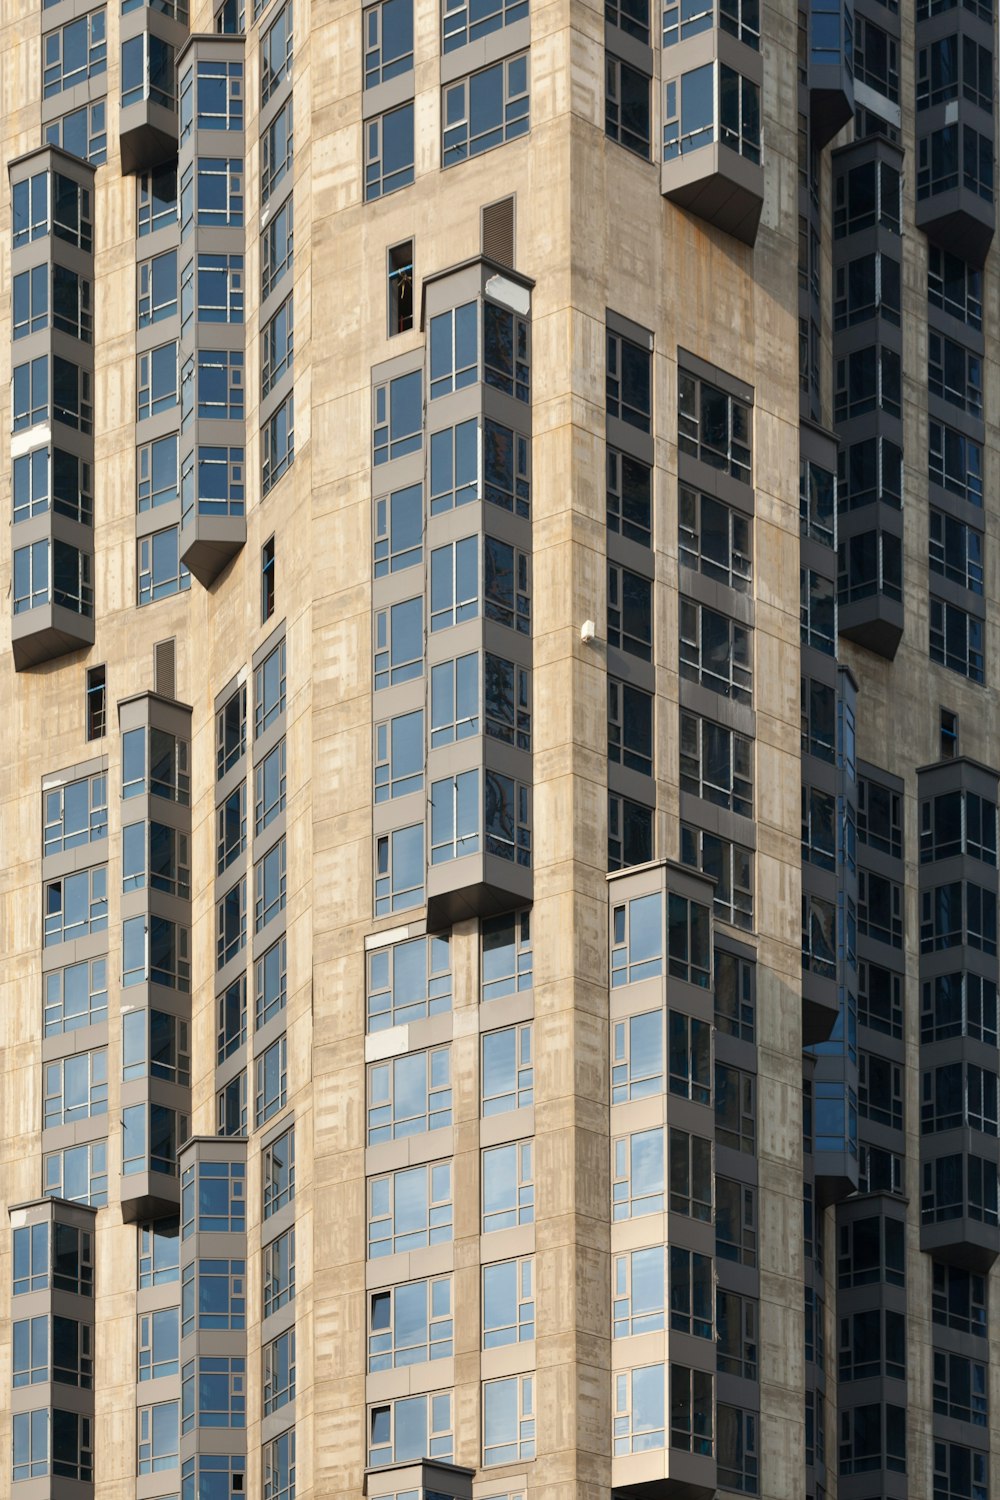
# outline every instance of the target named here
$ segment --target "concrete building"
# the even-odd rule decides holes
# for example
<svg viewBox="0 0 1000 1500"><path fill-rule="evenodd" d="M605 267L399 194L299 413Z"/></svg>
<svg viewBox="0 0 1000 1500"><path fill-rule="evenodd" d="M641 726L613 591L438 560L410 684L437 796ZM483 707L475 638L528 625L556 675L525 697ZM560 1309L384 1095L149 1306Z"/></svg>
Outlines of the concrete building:
<svg viewBox="0 0 1000 1500"><path fill-rule="evenodd" d="M1000 1491L1000 1343L998 1337L997 787L1000 746L1000 525L984 501L1000 490L995 227L995 12L983 0L812 0L808 8L748 0L376 0L5 0L0 8L2 488L9 524L0 569L4 595L0 1031L0 1495L52 1500L685 1500L735 1492L775 1500L984 1500Z"/></svg>

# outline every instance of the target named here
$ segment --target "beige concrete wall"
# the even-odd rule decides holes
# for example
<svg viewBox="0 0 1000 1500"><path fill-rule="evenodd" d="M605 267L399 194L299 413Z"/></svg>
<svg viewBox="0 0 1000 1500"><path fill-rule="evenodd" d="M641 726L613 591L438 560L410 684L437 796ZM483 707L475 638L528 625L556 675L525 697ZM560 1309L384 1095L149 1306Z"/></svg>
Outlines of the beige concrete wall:
<svg viewBox="0 0 1000 1500"><path fill-rule="evenodd" d="M9 650L0 651L0 693L7 722L1 780L0 1197L5 1205L40 1192L40 778L84 759L90 748L108 754L112 860L109 973L118 972L119 748L113 704L152 685L153 643L177 638L177 697L193 705L194 1129L210 1133L214 1124L214 694L245 664L270 628L258 625L258 555L270 533L278 538L278 616L289 625L289 1104L297 1125L298 1494L356 1498L365 1466L365 936L400 924L371 918L370 366L421 344L421 332L385 337L385 248L412 236L417 281L479 252L479 207L517 194L517 268L533 278L536 1230L538 1459L527 1467L530 1495L604 1500L610 1487L610 1428L605 672L600 647L579 642L579 624L606 618L603 490L605 308L614 308L655 333L658 855L677 857L676 349L681 345L754 386L758 853L756 867L760 1089L762 1495L772 1500L804 1491L798 838L798 371L797 371L795 23L788 5L764 8L765 209L755 251L707 227L659 197L657 173L603 138L603 16L599 5L557 0L531 7L531 136L439 174L438 5L417 0L417 184L384 202L362 206L360 8L333 0L296 0L296 464L248 518L248 545L208 592L193 582L190 593L138 612L134 606L134 187L115 164L118 6L109 3L109 164L96 177L97 641L87 657L68 658L14 679ZM907 634L892 667L849 645L843 649L861 684L859 754L908 780L908 931L916 932L915 767L936 757L936 704L959 711L964 752L994 762L1000 719L996 696L927 665L926 497L919 474L927 433L920 395L926 358L924 243L906 239ZM478 1278L478 938L471 925L453 934L456 1232L455 1461L475 1466L481 1449ZM125 1500L134 1488L135 1230L121 1224L117 1203L117 1080L121 1073L116 989L112 988L109 1122L112 1205L98 1217L97 1479L109 1500ZM3 148L5 160L37 145L40 136L40 16L36 0L6 0L0 20ZM928 1266L918 1254L917 1191L910 1191L911 1494L924 1495L929 1458ZM256 288L260 284L256 220L247 221L247 470L259 474L252 394L259 388ZM99 747L84 744L84 688L87 665L106 662L112 734ZM910 1167L915 1174L919 992L908 979ZM10 1377L10 1240L0 1231L0 1388ZM250 1156L250 1306L259 1306L259 1147ZM10 343L8 289L0 299L0 433L8 434ZM987 597L1000 594L997 517L987 510ZM248 41L247 140L256 130L257 46ZM0 263L9 272L9 187L0 179ZM1000 423L996 352L987 354L988 423ZM250 1331L251 1417L259 1416L259 1334ZM996 327L1000 296L994 256L986 280L987 326ZM259 1493L259 1422L251 1420L248 1492ZM256 202L259 148L248 153L247 202ZM913 97L913 50L903 47L903 97ZM988 626L989 673L1000 659L1000 625ZM0 549L0 594L10 592L10 549ZM986 493L995 493L999 455L987 452ZM211 29L209 0L195 6L193 29ZM0 463L0 506L10 504L9 462ZM828 1379L833 1369L833 1295L828 1295ZM0 1415L0 1453L9 1451L9 1421ZM828 1460L835 1461L836 1431L828 1428Z"/></svg>

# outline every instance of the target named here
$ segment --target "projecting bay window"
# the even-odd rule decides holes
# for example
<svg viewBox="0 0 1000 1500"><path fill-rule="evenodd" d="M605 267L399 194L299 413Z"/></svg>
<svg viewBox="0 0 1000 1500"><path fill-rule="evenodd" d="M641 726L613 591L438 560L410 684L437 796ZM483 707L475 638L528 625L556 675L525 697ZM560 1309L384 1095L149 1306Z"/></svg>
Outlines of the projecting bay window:
<svg viewBox="0 0 1000 1500"><path fill-rule="evenodd" d="M920 863L949 858L964 852L990 866L996 866L996 803L969 791L954 790L921 801Z"/></svg>
<svg viewBox="0 0 1000 1500"><path fill-rule="evenodd" d="M993 113L993 58L990 48L978 45L974 38L955 34L936 39L929 46L920 48L917 57L917 109L922 110L961 97L988 113Z"/></svg>
<svg viewBox="0 0 1000 1500"><path fill-rule="evenodd" d="M661 1330L665 1327L666 1281L665 1247L661 1245L613 1256L613 1338L625 1337Z"/></svg>
<svg viewBox="0 0 1000 1500"><path fill-rule="evenodd" d="M188 1137L188 1116L158 1104L130 1106L122 1111L122 1171L124 1175L148 1172L176 1176L178 1171L177 1162L178 1149Z"/></svg>
<svg viewBox="0 0 1000 1500"><path fill-rule="evenodd" d="M838 460L838 512L842 514L878 501L899 510L902 504L902 453L900 448L886 438L875 436L841 448Z"/></svg>
<svg viewBox="0 0 1000 1500"><path fill-rule="evenodd" d="M664 1030L662 1009L638 1014L613 1023L612 1044L612 1083L611 1102L615 1104L662 1095L664 1083Z"/></svg>
<svg viewBox="0 0 1000 1500"><path fill-rule="evenodd" d="M994 195L994 148L992 138L982 135L971 125L954 123L919 138L916 181L918 202L952 190L961 185L974 195L992 204Z"/></svg>
<svg viewBox="0 0 1000 1500"><path fill-rule="evenodd" d="M126 987L151 982L186 993L190 990L189 932L166 918L151 916L130 918L123 922L122 941L122 986Z"/></svg>
<svg viewBox="0 0 1000 1500"><path fill-rule="evenodd" d="M877 530L856 535L840 543L838 550L838 602L841 607L878 594L902 602L902 540L892 532Z"/></svg>
<svg viewBox="0 0 1000 1500"><path fill-rule="evenodd" d="M663 1363L658 1363L615 1374L614 1438L614 1454L618 1456L643 1453L664 1448L666 1435L665 1402L666 1368Z"/></svg>
<svg viewBox="0 0 1000 1500"><path fill-rule="evenodd" d="M717 16L714 0L703 0L699 3L679 4L677 0L665 0L662 11L662 46L666 48L695 36L717 25L723 31L755 50L759 50L760 32L760 13L759 0L719 0Z"/></svg>
<svg viewBox="0 0 1000 1500"><path fill-rule="evenodd" d="M834 418L839 423L879 409L895 418L901 416L901 367L899 353L885 346L875 345L851 353L835 361Z"/></svg>
<svg viewBox="0 0 1000 1500"><path fill-rule="evenodd" d="M968 881L951 882L921 892L920 949L922 953L936 952L965 944L993 957L997 951L997 898L995 892Z"/></svg>
<svg viewBox="0 0 1000 1500"><path fill-rule="evenodd" d="M130 38L121 45L121 107L123 111L146 100L166 110L175 111L177 106L175 63L175 48L167 42L151 32L143 31L140 35Z"/></svg>
<svg viewBox="0 0 1000 1500"><path fill-rule="evenodd" d="M761 160L761 119L759 86L723 62L707 64L664 83L663 161L672 161L718 141L748 161L759 165Z"/></svg>
<svg viewBox="0 0 1000 1500"><path fill-rule="evenodd" d="M921 1030L921 1042L932 1042L962 1035L972 1037L994 1047L998 1044L997 986L994 982L971 972L955 972L924 982Z"/></svg>
<svg viewBox="0 0 1000 1500"><path fill-rule="evenodd" d="M966 1217L991 1227L998 1226L998 1185L996 1161L969 1154L957 1153L924 1162L922 1168L921 1219L923 1224L940 1223Z"/></svg>
<svg viewBox="0 0 1000 1500"><path fill-rule="evenodd" d="M872 252L835 269L834 329L842 330L878 317L897 327L900 323L901 298L900 293L901 269L899 260L883 252Z"/></svg>
<svg viewBox="0 0 1000 1500"><path fill-rule="evenodd" d="M834 238L852 235L876 224L898 235L901 223L901 172L886 161L866 161L835 177L834 214Z"/></svg>

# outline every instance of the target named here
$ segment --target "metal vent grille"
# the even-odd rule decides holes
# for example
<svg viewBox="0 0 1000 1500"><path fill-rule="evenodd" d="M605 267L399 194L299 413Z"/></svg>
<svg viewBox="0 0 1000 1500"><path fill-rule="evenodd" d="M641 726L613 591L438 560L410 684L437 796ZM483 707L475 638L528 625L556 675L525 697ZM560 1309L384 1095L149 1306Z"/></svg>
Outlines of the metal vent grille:
<svg viewBox="0 0 1000 1500"><path fill-rule="evenodd" d="M515 263L514 247L515 225L514 215L515 199L511 196L481 208L482 255L500 265L513 268Z"/></svg>
<svg viewBox="0 0 1000 1500"><path fill-rule="evenodd" d="M175 639L171 638L154 644L154 691L161 696L174 699L176 692Z"/></svg>

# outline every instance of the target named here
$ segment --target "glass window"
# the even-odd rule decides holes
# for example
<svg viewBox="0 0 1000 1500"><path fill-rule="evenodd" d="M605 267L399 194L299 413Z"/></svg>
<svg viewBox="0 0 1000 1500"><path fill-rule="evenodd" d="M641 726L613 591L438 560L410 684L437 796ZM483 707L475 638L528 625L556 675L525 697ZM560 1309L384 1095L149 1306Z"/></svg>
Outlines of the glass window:
<svg viewBox="0 0 1000 1500"><path fill-rule="evenodd" d="M106 100L102 99L97 102L82 106L68 113L45 127L45 143L60 146L69 153L88 161L95 166L105 163L107 155Z"/></svg>
<svg viewBox="0 0 1000 1500"><path fill-rule="evenodd" d="M49 1223L44 1222L13 1229L12 1234L13 1265L12 1272L12 1294L16 1296L49 1289L50 1257ZM92 1272L88 1295L92 1295Z"/></svg>
<svg viewBox="0 0 1000 1500"><path fill-rule="evenodd" d="M286 741L283 737L255 768L254 829L255 836L259 836L286 807Z"/></svg>
<svg viewBox="0 0 1000 1500"><path fill-rule="evenodd" d="M608 614L608 644L648 662L652 659L652 585L650 580L609 562L607 606Z"/></svg>
<svg viewBox="0 0 1000 1500"><path fill-rule="evenodd" d="M179 1309L173 1307L140 1315L138 1319L137 1347L138 1365L138 1378L140 1382L178 1374L179 1366Z"/></svg>
<svg viewBox="0 0 1000 1500"><path fill-rule="evenodd" d="M408 1366L453 1356L452 1277L448 1275L405 1283L369 1295L368 1369L370 1373Z"/></svg>
<svg viewBox="0 0 1000 1500"><path fill-rule="evenodd" d="M175 1216L154 1221L138 1226L138 1286L142 1288L176 1282L179 1278L179 1218Z"/></svg>
<svg viewBox="0 0 1000 1500"><path fill-rule="evenodd" d="M261 235L261 301L265 300L285 274L292 269L294 252L293 237L293 200L290 195L270 218Z"/></svg>
<svg viewBox="0 0 1000 1500"><path fill-rule="evenodd" d="M652 371L652 355L650 347L644 347L608 329L606 345L606 404L608 414L645 433L651 432Z"/></svg>
<svg viewBox="0 0 1000 1500"><path fill-rule="evenodd" d="M468 0L446 0L442 13L443 51L447 53L525 18L528 14L527 0L480 0L479 4L469 5Z"/></svg>
<svg viewBox="0 0 1000 1500"><path fill-rule="evenodd" d="M482 1267L483 1348L488 1349L533 1340L535 1335L534 1272L533 1256Z"/></svg>
<svg viewBox="0 0 1000 1500"><path fill-rule="evenodd" d="M414 143L414 106L411 102L365 121L365 164L364 195L366 201L372 201L409 185L414 181L415 148Z"/></svg>
<svg viewBox="0 0 1000 1500"><path fill-rule="evenodd" d="M651 134L650 77L606 52L605 59L605 133L609 139L616 141L644 160L649 160Z"/></svg>
<svg viewBox="0 0 1000 1500"><path fill-rule="evenodd" d="M622 536L650 548L652 537L652 472L649 466L630 455L607 446L607 521L608 531Z"/></svg>
<svg viewBox="0 0 1000 1500"><path fill-rule="evenodd" d="M679 539L681 564L743 594L749 589L752 577L751 536L752 523L749 517L709 496L681 486L679 492Z"/></svg>
<svg viewBox="0 0 1000 1500"><path fill-rule="evenodd" d="M533 1141L521 1141L484 1150L482 1154L482 1234L534 1222Z"/></svg>
<svg viewBox="0 0 1000 1500"><path fill-rule="evenodd" d="M53 1196L98 1207L106 1205L108 1188L107 1141L99 1141L46 1154L43 1158L43 1191L46 1196Z"/></svg>
<svg viewBox="0 0 1000 1500"><path fill-rule="evenodd" d="M43 37L43 97L48 98L103 74L107 66L106 8L102 6L90 14L66 23L63 27Z"/></svg>
<svg viewBox="0 0 1000 1500"><path fill-rule="evenodd" d="M265 105L277 88L291 76L294 51L293 26L293 4L288 0L262 37L261 48L261 105Z"/></svg>
<svg viewBox="0 0 1000 1500"><path fill-rule="evenodd" d="M533 1068L532 1027L531 1022L484 1034L482 1038L481 1098L481 1110L483 1117L529 1106L533 1103Z"/></svg>
<svg viewBox="0 0 1000 1500"><path fill-rule="evenodd" d="M262 489L265 497L294 461L294 395L290 393L268 421L263 430L263 450Z"/></svg>
<svg viewBox="0 0 1000 1500"><path fill-rule="evenodd" d="M263 1213L265 1220L295 1197L295 1171L294 1126L263 1148L262 1155L263 1185Z"/></svg>
<svg viewBox="0 0 1000 1500"><path fill-rule="evenodd" d="M43 888L44 946L70 941L107 929L107 866L99 866L47 882Z"/></svg>
<svg viewBox="0 0 1000 1500"><path fill-rule="evenodd" d="M528 133L529 125L529 60L526 52L479 71L456 83L445 86L442 104L442 166L447 167Z"/></svg>
<svg viewBox="0 0 1000 1500"><path fill-rule="evenodd" d="M662 974L663 943L662 922L662 900L658 893L634 898L619 906L613 907L613 943L611 957L611 976L612 988Z"/></svg>
<svg viewBox="0 0 1000 1500"><path fill-rule="evenodd" d="M483 1382L483 1466L535 1458L534 1376L526 1374Z"/></svg>
<svg viewBox="0 0 1000 1500"><path fill-rule="evenodd" d="M284 909L287 896L286 840L282 838L254 867L254 932L258 932Z"/></svg>
<svg viewBox="0 0 1000 1500"><path fill-rule="evenodd" d="M663 1448L665 1444L665 1365L659 1363L616 1373L614 1377L615 1396L613 1422L613 1442L615 1455L635 1454Z"/></svg>
<svg viewBox="0 0 1000 1500"><path fill-rule="evenodd" d="M420 450L422 443L423 412L422 403L422 373L417 369L376 386L373 391L373 458L375 466Z"/></svg>
<svg viewBox="0 0 1000 1500"><path fill-rule="evenodd" d="M608 803L608 869L613 870L647 862L653 858L653 809L618 795L609 792Z"/></svg>
<svg viewBox="0 0 1000 1500"><path fill-rule="evenodd" d="M43 855L48 856L84 846L107 838L107 778L105 772L64 783L43 792Z"/></svg>
<svg viewBox="0 0 1000 1500"><path fill-rule="evenodd" d="M287 1101L287 1038L282 1036L262 1053L255 1061L256 1082L255 1087L255 1123L257 1128L261 1127L284 1107Z"/></svg>
<svg viewBox="0 0 1000 1500"><path fill-rule="evenodd" d="M293 127L293 102L290 98L261 136L261 203L266 204L272 194L286 178L292 175L294 148Z"/></svg>
<svg viewBox="0 0 1000 1500"><path fill-rule="evenodd" d="M680 717L680 788L711 803L747 817L753 817L753 741L748 737L702 717L682 711Z"/></svg>
<svg viewBox="0 0 1000 1500"><path fill-rule="evenodd" d="M478 421L474 418L454 426L430 434L430 514L436 515L475 501L480 496ZM488 421L484 450L484 464L488 470L491 486L487 498L509 510L513 508L514 479L513 474L513 434L497 424ZM527 514L528 480L517 480L518 514ZM523 446L523 460L527 466L528 440L518 437L519 464ZM506 447L500 437L489 438L493 429L500 435L506 434L512 441Z"/></svg>
<svg viewBox="0 0 1000 1500"><path fill-rule="evenodd" d="M283 638L268 654L262 663L254 669L254 736L257 740L277 719L286 709L286 644Z"/></svg>
<svg viewBox="0 0 1000 1500"><path fill-rule="evenodd" d="M429 1163L370 1178L368 1182L368 1258L372 1259L452 1241L452 1165L450 1161Z"/></svg>
<svg viewBox="0 0 1000 1500"><path fill-rule="evenodd" d="M478 303L473 301L434 316L430 321L429 356L430 377L429 392L431 401L474 384L478 377Z"/></svg>
<svg viewBox="0 0 1000 1500"><path fill-rule="evenodd" d="M179 527L173 526L139 539L137 546L137 575L138 603L140 607L190 588L190 573L179 557Z"/></svg>
<svg viewBox="0 0 1000 1500"><path fill-rule="evenodd" d="M446 1127L452 1123L451 1059L449 1045L398 1056L386 1062L370 1064L368 1068L368 1145Z"/></svg>
<svg viewBox="0 0 1000 1500"><path fill-rule="evenodd" d="M483 378L485 383L525 403L529 402L530 384L530 339L528 321L509 309L487 299L483 303Z"/></svg>
<svg viewBox="0 0 1000 1500"><path fill-rule="evenodd" d="M481 928L482 950L482 998L484 1002L530 989L532 985L533 958L530 931L530 911L523 911L511 915L483 920Z"/></svg>
<svg viewBox="0 0 1000 1500"><path fill-rule="evenodd" d="M436 1394L401 1397L383 1405L369 1406L369 1465L374 1468L393 1463L401 1463L428 1456L451 1462L453 1447L452 1418L452 1397L450 1391Z"/></svg>
<svg viewBox="0 0 1000 1500"><path fill-rule="evenodd" d="M363 15L365 88L370 88L411 71L413 67L413 0L381 0L381 3L365 8Z"/></svg>
<svg viewBox="0 0 1000 1500"><path fill-rule="evenodd" d="M376 916L424 904L424 831L423 822L376 837L375 862L375 912Z"/></svg>
<svg viewBox="0 0 1000 1500"><path fill-rule="evenodd" d="M662 1330L665 1326L666 1284L666 1249L661 1245L613 1256L613 1336L617 1338Z"/></svg>
<svg viewBox="0 0 1000 1500"><path fill-rule="evenodd" d="M452 988L449 937L444 935L423 937L375 949L368 955L368 1030L372 1032L427 1016L444 1013L450 1010Z"/></svg>
<svg viewBox="0 0 1000 1500"><path fill-rule="evenodd" d="M294 1328L263 1346L263 1412L266 1417L295 1399L296 1390L296 1371L295 1332Z"/></svg>
<svg viewBox="0 0 1000 1500"><path fill-rule="evenodd" d="M662 1126L621 1137L612 1142L613 1169L612 1180L612 1218L618 1221L663 1211L665 1182L664 1133Z"/></svg>
<svg viewBox="0 0 1000 1500"><path fill-rule="evenodd" d="M281 938L267 950L255 963L255 1026L258 1030L285 1008L287 997L287 939Z"/></svg>
<svg viewBox="0 0 1000 1500"><path fill-rule="evenodd" d="M718 1258L732 1261L752 1267L757 1264L757 1188L752 1186L717 1176L715 1182L716 1254Z"/></svg>
<svg viewBox="0 0 1000 1500"><path fill-rule="evenodd" d="M280 1310L295 1298L295 1230L293 1226L263 1248L262 1255L263 1273L263 1314L265 1318Z"/></svg>
<svg viewBox="0 0 1000 1500"><path fill-rule="evenodd" d="M745 626L707 607L682 598L680 657L681 675L737 702L750 704L752 696L752 632ZM831 581L831 611L833 585Z"/></svg>

